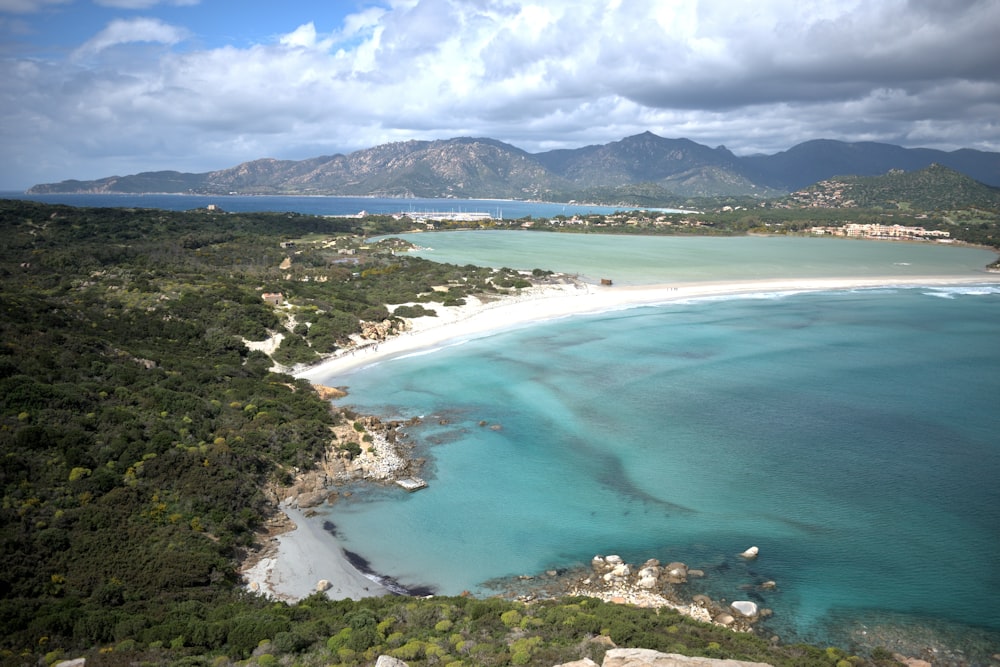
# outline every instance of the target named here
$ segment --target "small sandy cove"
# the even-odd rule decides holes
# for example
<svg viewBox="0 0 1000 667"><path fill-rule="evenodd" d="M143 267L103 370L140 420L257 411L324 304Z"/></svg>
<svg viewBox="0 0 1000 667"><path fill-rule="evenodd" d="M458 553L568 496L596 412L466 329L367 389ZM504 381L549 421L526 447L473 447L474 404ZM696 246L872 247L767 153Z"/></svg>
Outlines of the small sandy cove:
<svg viewBox="0 0 1000 667"><path fill-rule="evenodd" d="M776 294L900 286L952 286L976 284L1000 284L1000 274L985 273L974 276L958 276L757 280L644 286L598 286L570 280L524 289L517 295L486 301L472 297L461 307L444 307L438 304L423 304L436 310L438 316L413 319L406 333L375 344L368 344L296 373L300 377L325 385L337 385L342 377L372 364L392 358L434 349L455 342L558 318L695 299L739 295ZM282 508L297 528L278 536L276 550L243 573L250 588L280 599L296 600L315 592L320 579L329 582L328 596L337 599L358 598L386 594L386 589L354 568L348 560L336 538L294 508Z"/></svg>

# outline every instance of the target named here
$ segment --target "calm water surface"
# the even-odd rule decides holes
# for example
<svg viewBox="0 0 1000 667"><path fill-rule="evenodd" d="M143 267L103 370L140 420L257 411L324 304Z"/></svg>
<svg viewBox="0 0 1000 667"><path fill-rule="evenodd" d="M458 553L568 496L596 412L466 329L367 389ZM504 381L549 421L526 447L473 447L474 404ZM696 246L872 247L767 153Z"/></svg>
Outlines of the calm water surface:
<svg viewBox="0 0 1000 667"><path fill-rule="evenodd" d="M593 235L521 231L517 232L492 230L398 235L420 246L415 254L440 262L523 269L541 268L575 274L593 283L608 277L618 284L636 284L778 278L871 277L900 277L984 274L984 267L996 259L996 253L988 249L927 243L881 242L847 239L791 237L712 237Z"/></svg>
<svg viewBox="0 0 1000 667"><path fill-rule="evenodd" d="M764 631L786 638L860 646L884 645L916 652L929 645L962 650L983 664L1000 646L1000 572L995 564L1000 547L1000 420L996 408L1000 394L1000 287L886 289L714 299L573 318L466 341L429 353L384 362L329 382L350 385L351 401L361 410L400 417L425 416L425 425L411 432L428 464L429 489L410 495L396 489L361 490L329 511L345 546L406 585L432 585L441 593L480 591L489 579L588 563L593 554L618 553L632 562L681 560L709 575L691 588L727 600L751 598L776 612ZM919 265L918 275L975 272L994 256L986 251L919 244L856 243L805 239L677 239L692 256L729 254L724 267L744 278L755 267L817 267L833 276ZM558 270L577 260L529 236L517 233ZM748 564L736 555L752 543L761 547L761 558ZM609 258L606 238L580 237ZM444 239L434 234L422 242L439 253ZM758 589L766 579L779 582L776 592ZM746 250L720 248L731 241L746 241ZM497 265L531 266L510 259ZM670 259L688 277L692 269ZM482 258L478 242L468 252ZM661 248L653 257L676 256Z"/></svg>
<svg viewBox="0 0 1000 667"><path fill-rule="evenodd" d="M441 212L467 212L488 213L496 218L517 219L529 216L537 217L597 213L610 213L620 209L616 207L577 204L577 205L507 200L468 200L462 199L305 196L253 196L239 195L219 196L156 194L63 194L29 195L18 192L1 192L0 197L38 201L46 203L76 206L153 208L180 211L206 207L212 203L225 211L236 212L270 211L275 212L294 212L317 215L354 215L363 211L374 214Z"/></svg>

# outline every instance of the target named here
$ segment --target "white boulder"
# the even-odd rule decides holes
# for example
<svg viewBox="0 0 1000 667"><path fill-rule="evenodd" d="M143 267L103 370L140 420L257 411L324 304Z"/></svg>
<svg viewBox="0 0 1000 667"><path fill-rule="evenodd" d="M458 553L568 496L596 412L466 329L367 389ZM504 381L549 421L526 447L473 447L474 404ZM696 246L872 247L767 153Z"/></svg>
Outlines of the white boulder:
<svg viewBox="0 0 1000 667"><path fill-rule="evenodd" d="M756 617L759 612L757 604L751 601L735 601L730 604L730 608L739 614L745 617L750 618Z"/></svg>
<svg viewBox="0 0 1000 667"><path fill-rule="evenodd" d="M375 664L376 667L408 667L407 663L394 657L393 657L384 654L379 656Z"/></svg>

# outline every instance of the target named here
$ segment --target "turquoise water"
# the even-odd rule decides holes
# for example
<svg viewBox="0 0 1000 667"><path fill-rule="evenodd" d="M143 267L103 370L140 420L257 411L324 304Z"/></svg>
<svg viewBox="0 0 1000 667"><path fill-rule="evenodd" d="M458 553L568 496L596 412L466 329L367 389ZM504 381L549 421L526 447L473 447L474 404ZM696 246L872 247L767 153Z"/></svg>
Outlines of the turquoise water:
<svg viewBox="0 0 1000 667"><path fill-rule="evenodd" d="M984 267L996 259L996 253L987 249L928 243L879 242L849 239L772 236L742 237L700 237L605 235L496 231L491 230L441 233L398 235L422 247L415 254L440 262L523 269L543 268L577 275L592 283L608 277L618 284L630 284L800 277L805 278L844 277L905 277L983 273Z"/></svg>
<svg viewBox="0 0 1000 667"><path fill-rule="evenodd" d="M392 360L328 381L350 387L350 400L359 410L400 417L424 416L424 425L410 431L427 464L428 489L412 495L393 488L361 490L329 511L344 547L367 558L372 568L410 586L429 585L445 595L478 590L489 579L586 564L594 554L618 553L631 562L681 560L708 573L691 590L730 600L749 597L776 611L763 632L821 643L888 645L916 653L926 645L958 648L976 659L1000 650L1000 570L996 566L1000 543L1000 352L1000 285L974 287L886 289L704 300L572 318L470 340L428 353ZM936 245L861 244L891 255ZM761 558L748 564L736 555L751 544L761 547ZM778 591L745 590L773 578Z"/></svg>

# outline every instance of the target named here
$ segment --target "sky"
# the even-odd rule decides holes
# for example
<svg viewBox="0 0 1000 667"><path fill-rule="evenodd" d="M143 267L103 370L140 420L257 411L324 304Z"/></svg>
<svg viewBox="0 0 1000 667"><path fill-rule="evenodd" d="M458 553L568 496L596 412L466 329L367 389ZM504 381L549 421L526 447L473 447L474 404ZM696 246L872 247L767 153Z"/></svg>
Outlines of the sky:
<svg viewBox="0 0 1000 667"><path fill-rule="evenodd" d="M390 142L471 136L496 138L532 153L611 142L645 131L713 146L724 145L738 155L779 152L807 140L877 141L912 147L1000 151L1000 0L298 0L0 0L0 190L20 190L37 183L165 170L205 172L264 157L296 159L350 152Z"/></svg>

